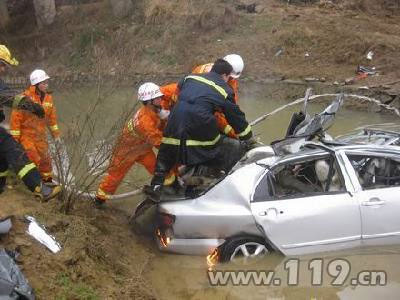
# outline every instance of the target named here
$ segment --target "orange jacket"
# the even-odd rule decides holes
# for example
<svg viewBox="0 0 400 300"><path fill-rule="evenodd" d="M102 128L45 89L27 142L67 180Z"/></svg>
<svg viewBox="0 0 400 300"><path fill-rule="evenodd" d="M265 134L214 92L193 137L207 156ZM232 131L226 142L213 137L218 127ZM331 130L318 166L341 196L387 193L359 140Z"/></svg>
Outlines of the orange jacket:
<svg viewBox="0 0 400 300"><path fill-rule="evenodd" d="M43 108L45 113L45 117L41 118L27 111L15 109L12 110L10 121L10 133L18 142L22 137L36 141L47 141L46 134L46 127L49 126L53 137L56 138L60 136L60 132L57 123L56 111L51 94L46 93L43 101L40 100L40 96L36 94L36 86L30 86L24 93L24 95L29 96L33 102L40 104Z"/></svg>
<svg viewBox="0 0 400 300"><path fill-rule="evenodd" d="M232 127L230 126L223 113L219 112L217 112L213 115L215 115L217 122L218 127L220 131L224 132L227 136L234 138L238 138ZM213 63L207 63L207 64L196 66L192 71L193 74L200 74L210 72L213 65ZM238 80L236 79L230 78L228 81L228 85L233 89L234 93L234 101L237 105L238 103Z"/></svg>
<svg viewBox="0 0 400 300"><path fill-rule="evenodd" d="M174 105L177 101L179 93L178 83L170 83L172 84L165 85L160 87L160 91L165 95L162 98L161 104L162 108L167 110L171 110Z"/></svg>
<svg viewBox="0 0 400 300"><path fill-rule="evenodd" d="M118 147L122 147L127 146L130 148L134 146L141 146L137 148L138 155L151 150L153 146L157 147L161 144L163 125L163 123L160 119L157 113L147 106L142 106L136 113L134 117L128 121L124 128L121 136L119 140Z"/></svg>

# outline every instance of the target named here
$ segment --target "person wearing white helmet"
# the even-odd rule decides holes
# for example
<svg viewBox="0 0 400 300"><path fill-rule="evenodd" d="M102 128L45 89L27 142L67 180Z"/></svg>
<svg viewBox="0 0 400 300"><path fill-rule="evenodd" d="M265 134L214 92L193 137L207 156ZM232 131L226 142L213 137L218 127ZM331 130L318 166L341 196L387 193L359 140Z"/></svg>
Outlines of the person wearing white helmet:
<svg viewBox="0 0 400 300"><path fill-rule="evenodd" d="M137 99L144 105L135 113L134 117L128 120L113 150L113 154L105 176L102 180L97 191L95 203L97 207L101 207L115 192L126 174L135 163L138 163L145 167L150 174L154 174L156 160L156 156L152 147L159 147L161 143L163 129L166 123L161 119L168 116L169 112L162 109L162 101L169 102L165 94L161 91L159 86L152 82L146 82L139 87ZM172 184L175 180L175 176L171 174L166 180L165 184Z"/></svg>
<svg viewBox="0 0 400 300"><path fill-rule="evenodd" d="M239 86L238 83L238 79L243 71L244 67L244 63L242 57L237 54L227 54L223 59L229 63L232 67L232 71L227 82L229 86L233 89L234 95L233 100L237 105L239 101L238 94L238 90ZM217 112L215 116L217 120L218 128L226 135L233 138L237 138L237 136L231 125L227 121L223 113ZM196 67L192 70L192 73L196 74L209 73L214 63L208 63L206 64L200 65Z"/></svg>
<svg viewBox="0 0 400 300"><path fill-rule="evenodd" d="M52 96L48 91L48 81L50 77L45 71L38 69L32 72L30 76L31 85L24 93L25 96L29 97L36 103L42 107L44 111L44 119L27 112L17 109L13 109L10 120L10 132L15 139L23 145L29 157L38 167L42 177L45 182L52 183L52 161L48 150L47 133L48 126L53 137L58 142L60 138L60 133L57 121L56 111Z"/></svg>
<svg viewBox="0 0 400 300"><path fill-rule="evenodd" d="M13 138L4 128L0 126L0 193L3 192L6 182L7 175L9 169L13 170L23 182L29 190L33 192L35 196L46 201L56 196L62 189L58 186L49 187L45 185L35 164L30 161L21 144L17 143ZM14 66L18 65L18 61L12 57L10 52L5 45L0 45L0 75L5 72L8 66ZM38 107L34 105L30 99L26 97L19 97L15 107L21 110L24 110L39 117L43 117L43 112L39 111ZM9 89L7 85L0 79L0 105L4 102L8 103L16 94L16 92ZM0 112L2 112L1 105L0 106ZM0 123L4 119L0 118Z"/></svg>

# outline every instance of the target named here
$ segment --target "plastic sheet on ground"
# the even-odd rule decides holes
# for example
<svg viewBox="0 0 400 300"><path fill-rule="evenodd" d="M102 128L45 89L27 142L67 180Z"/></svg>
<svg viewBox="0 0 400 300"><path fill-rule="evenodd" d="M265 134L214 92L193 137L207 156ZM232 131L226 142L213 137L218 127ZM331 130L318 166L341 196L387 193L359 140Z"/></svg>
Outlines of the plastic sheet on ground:
<svg viewBox="0 0 400 300"><path fill-rule="evenodd" d="M27 233L33 237L38 241L47 247L51 252L56 253L60 251L61 247L59 243L55 240L55 238L47 233L45 228L41 225L39 225L35 218L31 216L25 216L25 219L30 222L28 228Z"/></svg>
<svg viewBox="0 0 400 300"><path fill-rule="evenodd" d="M12 226L11 217L5 217L7 218L0 219L0 234L4 234L8 233Z"/></svg>
<svg viewBox="0 0 400 300"><path fill-rule="evenodd" d="M0 249L0 299L4 300L9 299L21 299L34 300L35 296L33 290L15 262L8 254L4 249Z"/></svg>

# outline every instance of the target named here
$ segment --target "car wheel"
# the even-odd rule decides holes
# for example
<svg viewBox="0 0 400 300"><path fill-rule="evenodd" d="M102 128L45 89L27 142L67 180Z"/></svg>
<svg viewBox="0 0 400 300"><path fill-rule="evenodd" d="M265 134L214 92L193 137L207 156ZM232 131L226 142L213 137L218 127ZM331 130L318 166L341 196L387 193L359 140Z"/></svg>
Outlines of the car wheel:
<svg viewBox="0 0 400 300"><path fill-rule="evenodd" d="M219 257L221 262L232 262L241 265L245 265L252 264L271 253L271 249L265 242L262 238L254 237L236 237L238 238L233 238L227 241L222 245L220 249L220 253Z"/></svg>

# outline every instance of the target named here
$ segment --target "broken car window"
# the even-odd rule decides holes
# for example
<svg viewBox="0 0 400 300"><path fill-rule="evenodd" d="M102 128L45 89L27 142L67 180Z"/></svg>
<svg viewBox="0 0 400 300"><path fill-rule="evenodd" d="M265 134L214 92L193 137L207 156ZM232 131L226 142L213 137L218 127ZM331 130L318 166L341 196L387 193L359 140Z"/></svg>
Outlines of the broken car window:
<svg viewBox="0 0 400 300"><path fill-rule="evenodd" d="M254 202L277 200L287 198L305 197L320 194L325 194L345 191L343 181L337 170L338 170L335 160L329 156L324 159L309 159L305 161L297 161L283 164L277 166L262 179L256 189L253 200Z"/></svg>
<svg viewBox="0 0 400 300"><path fill-rule="evenodd" d="M382 157L376 156L354 155L347 155L350 161L355 170L361 186L364 190L382 188L395 186L400 185L400 162L392 158Z"/></svg>

